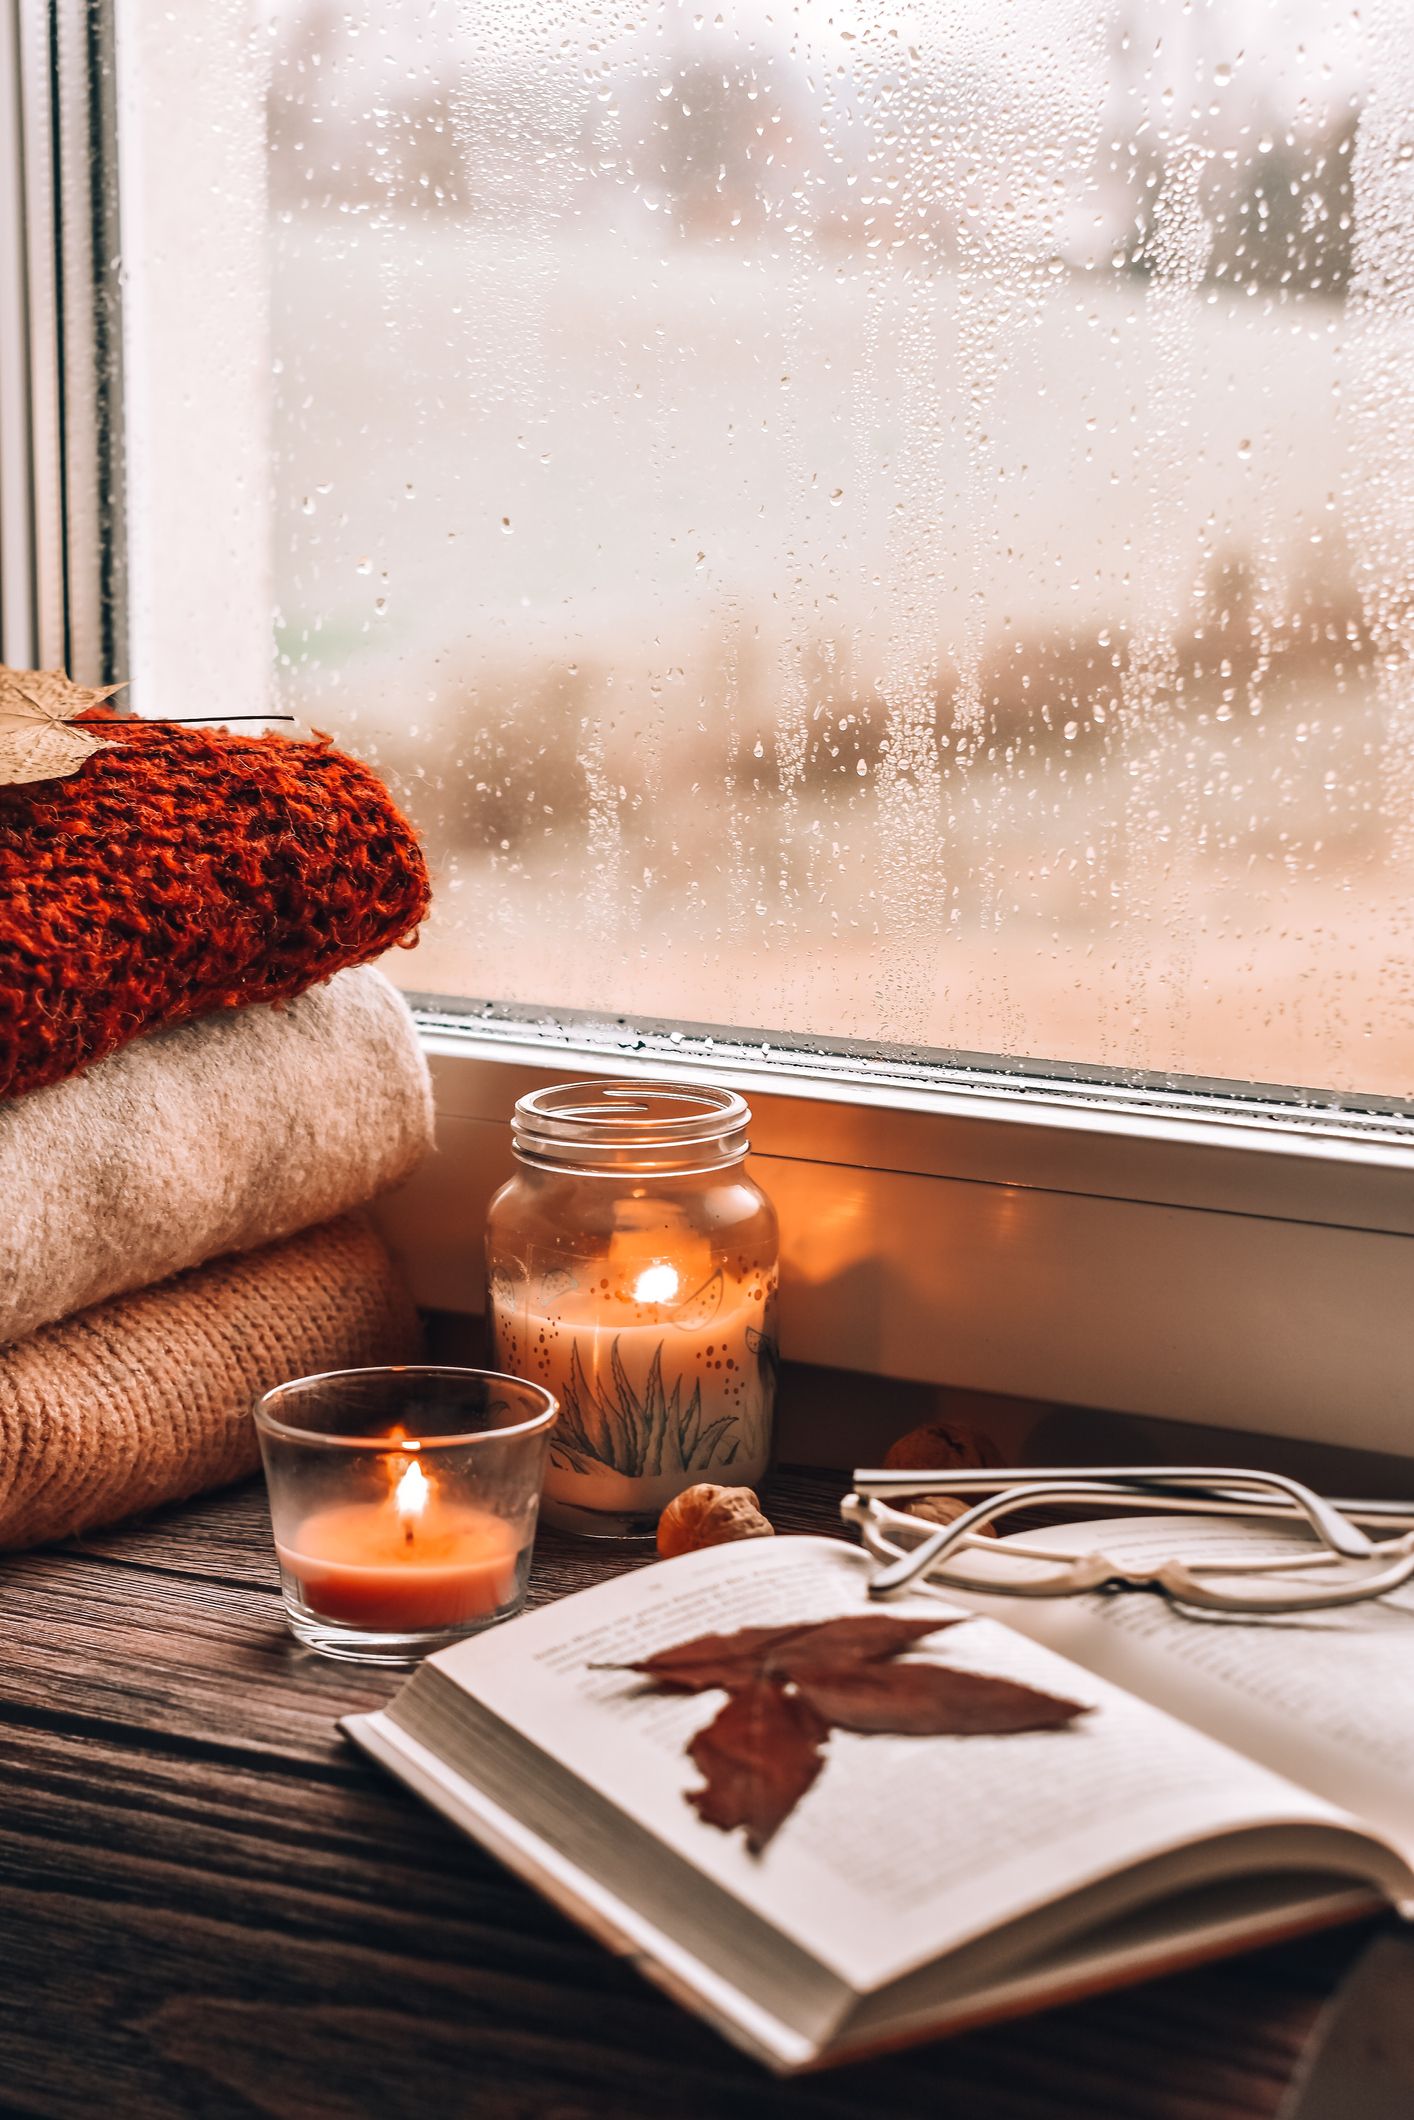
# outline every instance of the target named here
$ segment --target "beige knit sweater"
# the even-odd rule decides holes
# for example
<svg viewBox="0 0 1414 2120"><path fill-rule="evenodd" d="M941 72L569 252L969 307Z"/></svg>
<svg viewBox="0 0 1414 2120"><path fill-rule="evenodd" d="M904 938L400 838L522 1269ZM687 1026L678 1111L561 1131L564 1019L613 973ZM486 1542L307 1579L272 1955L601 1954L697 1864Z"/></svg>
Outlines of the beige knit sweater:
<svg viewBox="0 0 1414 2120"><path fill-rule="evenodd" d="M225 1253L248 1250L360 1206L407 1173L431 1145L432 1119L428 1074L405 1003L379 971L366 967L342 973L281 1008L263 1005L215 1013L136 1041L79 1076L0 1105L0 1342Z"/></svg>
<svg viewBox="0 0 1414 2120"><path fill-rule="evenodd" d="M349 1217L240 1258L224 1259L41 1330L0 1352L0 1548L22 1547L93 1527L231 1481L254 1470L259 1456L251 1415L253 1399L278 1381L334 1368L416 1359L419 1335L415 1312L381 1241L360 1217Z"/></svg>

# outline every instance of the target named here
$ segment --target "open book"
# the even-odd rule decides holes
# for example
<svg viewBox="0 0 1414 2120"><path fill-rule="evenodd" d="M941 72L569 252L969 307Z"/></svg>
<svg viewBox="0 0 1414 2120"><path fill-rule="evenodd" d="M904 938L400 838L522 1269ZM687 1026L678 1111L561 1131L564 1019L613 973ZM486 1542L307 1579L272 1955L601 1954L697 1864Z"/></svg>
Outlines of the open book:
<svg viewBox="0 0 1414 2120"><path fill-rule="evenodd" d="M907 1652L1013 1679L1088 1704L1092 1711L1064 1730L966 1738L831 1734L823 1772L761 1856L700 1820L685 1796L700 1780L683 1747L723 1698L656 1694L620 1665L711 1630L836 1617L866 1609L867 1557L830 1538L783 1537L711 1549L657 1564L562 1600L428 1659L387 1709L344 1723L360 1745L613 1949L774 2069L790 2072L1021 2011L1367 1912L1384 1899L1414 1913L1414 1592L1341 1611L1251 1622L1183 1618L1150 1596L1039 1602L922 1591L884 1609L919 1616L966 1603L978 1615ZM1289 1535L1268 1525L1149 1518L1047 1531L1047 1543L1128 1555L1273 1550Z"/></svg>

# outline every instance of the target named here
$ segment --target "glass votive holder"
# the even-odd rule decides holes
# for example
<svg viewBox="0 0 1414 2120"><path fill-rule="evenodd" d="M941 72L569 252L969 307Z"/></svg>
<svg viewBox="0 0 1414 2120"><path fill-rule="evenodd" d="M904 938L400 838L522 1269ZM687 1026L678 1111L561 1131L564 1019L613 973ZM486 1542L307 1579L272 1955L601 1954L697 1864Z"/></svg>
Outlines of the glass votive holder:
<svg viewBox="0 0 1414 2120"><path fill-rule="evenodd" d="M487 1371L428 1364L334 1372L292 1380L265 1393L254 1407L288 1625L300 1643L326 1656L367 1663L406 1664L516 1613L524 1601L549 1440L559 1409L552 1393L535 1384Z"/></svg>

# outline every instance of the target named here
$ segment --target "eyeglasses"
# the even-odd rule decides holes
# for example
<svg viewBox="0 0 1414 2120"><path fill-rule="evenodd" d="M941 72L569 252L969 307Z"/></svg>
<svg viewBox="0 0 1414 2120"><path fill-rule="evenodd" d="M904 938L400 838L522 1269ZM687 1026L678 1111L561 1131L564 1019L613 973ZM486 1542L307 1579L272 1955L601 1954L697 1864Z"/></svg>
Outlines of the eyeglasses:
<svg viewBox="0 0 1414 2120"><path fill-rule="evenodd" d="M887 1599L921 1580L991 1595L1053 1597L1147 1589L1195 1612L1264 1615L1325 1609L1379 1598L1414 1578L1414 1505L1373 1501L1333 1501L1284 1476L1242 1469L1205 1467L960 1469L930 1472L855 1471L854 1490L841 1503L841 1514L881 1566L868 1587L872 1599ZM1203 1518L1260 1517L1300 1527L1314 1540L1314 1549L1254 1557L1184 1559L1176 1554L1158 1563L1126 1563L1095 1552L1078 1555L1029 1536L999 1545L983 1529L1021 1510L1079 1506L1113 1508L1117 1503L1132 1511L1187 1513ZM952 1495L970 1503L955 1520L939 1527L889 1506L890 1500ZM1364 1527L1394 1535L1372 1540Z"/></svg>

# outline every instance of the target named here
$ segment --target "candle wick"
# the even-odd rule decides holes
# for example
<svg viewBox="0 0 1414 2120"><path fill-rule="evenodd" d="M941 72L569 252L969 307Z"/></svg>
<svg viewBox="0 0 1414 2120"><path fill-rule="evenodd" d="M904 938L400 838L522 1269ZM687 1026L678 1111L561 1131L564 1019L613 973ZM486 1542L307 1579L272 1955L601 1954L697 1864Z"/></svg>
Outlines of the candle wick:
<svg viewBox="0 0 1414 2120"><path fill-rule="evenodd" d="M411 1521L406 1521L404 1530L405 1544L412 1545L414 1538L414 1528Z"/></svg>

